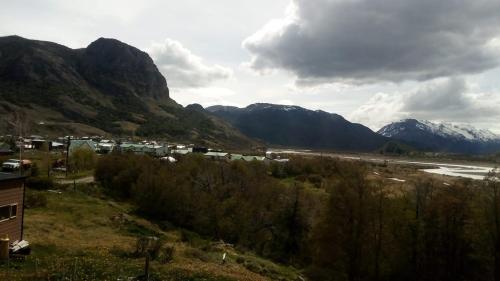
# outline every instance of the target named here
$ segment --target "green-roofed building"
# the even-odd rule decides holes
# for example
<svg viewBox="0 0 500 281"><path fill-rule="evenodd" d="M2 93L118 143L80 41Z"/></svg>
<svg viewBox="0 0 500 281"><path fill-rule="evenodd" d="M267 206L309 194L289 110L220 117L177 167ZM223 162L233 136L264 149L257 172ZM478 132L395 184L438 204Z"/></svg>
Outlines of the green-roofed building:
<svg viewBox="0 0 500 281"><path fill-rule="evenodd" d="M96 152L97 148L97 143L91 140L71 140L69 149L69 153L72 154L75 150L80 149L86 149Z"/></svg>

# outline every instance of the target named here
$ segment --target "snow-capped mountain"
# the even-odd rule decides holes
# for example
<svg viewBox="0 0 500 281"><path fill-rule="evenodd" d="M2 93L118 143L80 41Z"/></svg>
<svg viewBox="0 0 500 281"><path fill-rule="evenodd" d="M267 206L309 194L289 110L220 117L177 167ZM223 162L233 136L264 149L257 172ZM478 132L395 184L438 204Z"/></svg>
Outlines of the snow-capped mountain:
<svg viewBox="0 0 500 281"><path fill-rule="evenodd" d="M472 126L463 124L439 123L434 123L426 120L407 119L384 126L377 132L384 136L405 141L410 143L421 149L437 151L453 152L458 153L488 153L500 151L500 137L488 130L477 129Z"/></svg>

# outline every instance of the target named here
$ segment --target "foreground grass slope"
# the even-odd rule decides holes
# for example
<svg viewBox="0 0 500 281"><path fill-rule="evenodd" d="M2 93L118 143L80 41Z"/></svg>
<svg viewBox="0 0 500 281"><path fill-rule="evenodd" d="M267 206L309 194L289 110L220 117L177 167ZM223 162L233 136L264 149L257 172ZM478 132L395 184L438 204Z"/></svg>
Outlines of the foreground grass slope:
<svg viewBox="0 0 500 281"><path fill-rule="evenodd" d="M25 220L25 239L29 240L33 249L32 254L24 261L13 260L8 264L0 265L0 280L125 280L129 277L135 277L142 274L145 259L135 255L137 238L143 236L158 236L165 242L165 247L173 247L173 259L167 262L151 261L151 272L154 280L296 280L298 276L293 269L282 267L256 257L251 254L237 251L230 245L209 242L192 233L166 226L161 227L134 214L134 209L131 205L112 201L102 195L97 187L91 185L79 186L76 191L71 189L59 193L30 191L33 197L46 196L47 202L46 207L26 209ZM228 258L226 264L221 264L222 252L228 252Z"/></svg>

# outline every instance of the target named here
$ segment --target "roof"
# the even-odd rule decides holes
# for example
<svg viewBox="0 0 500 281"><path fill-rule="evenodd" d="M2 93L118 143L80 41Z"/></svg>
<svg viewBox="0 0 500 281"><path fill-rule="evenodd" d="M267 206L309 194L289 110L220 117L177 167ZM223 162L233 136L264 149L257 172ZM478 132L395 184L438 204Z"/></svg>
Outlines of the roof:
<svg viewBox="0 0 500 281"><path fill-rule="evenodd" d="M93 150L95 151L96 149L96 143L90 140L71 140L70 147L70 151L72 151L81 147L86 144Z"/></svg>
<svg viewBox="0 0 500 281"><path fill-rule="evenodd" d="M174 150L171 152L175 154L179 154L183 155L191 153L191 151L187 149L176 149L178 150Z"/></svg>
<svg viewBox="0 0 500 281"><path fill-rule="evenodd" d="M99 143L98 146L101 147L114 147L114 144L110 143Z"/></svg>
<svg viewBox="0 0 500 281"><path fill-rule="evenodd" d="M248 161L252 161L256 160L257 161L261 161L265 160L265 157L263 156L245 156L241 154L231 154L231 160L239 160Z"/></svg>
<svg viewBox="0 0 500 281"><path fill-rule="evenodd" d="M4 173L0 172L0 182L9 180L22 179L26 178L26 176L18 175L20 174Z"/></svg>
<svg viewBox="0 0 500 281"><path fill-rule="evenodd" d="M262 161L266 158L262 156L243 156L243 160L248 161L254 161L254 160L258 161Z"/></svg>
<svg viewBox="0 0 500 281"><path fill-rule="evenodd" d="M229 154L228 153L220 152L209 152L204 154L205 156L214 157L225 157Z"/></svg>
<svg viewBox="0 0 500 281"><path fill-rule="evenodd" d="M243 155L241 154L231 154L231 160L241 160L243 159Z"/></svg>

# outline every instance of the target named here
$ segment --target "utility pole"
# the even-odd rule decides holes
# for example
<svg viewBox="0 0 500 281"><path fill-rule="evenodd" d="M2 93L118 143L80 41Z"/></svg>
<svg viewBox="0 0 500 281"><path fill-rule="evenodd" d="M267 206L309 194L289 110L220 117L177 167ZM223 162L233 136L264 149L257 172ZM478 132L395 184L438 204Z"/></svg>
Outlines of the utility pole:
<svg viewBox="0 0 500 281"><path fill-rule="evenodd" d="M24 141L23 134L24 126L23 122L20 122L19 126L19 137L20 141L19 150L19 162L20 160L19 167L19 173L21 177L23 174L23 163L22 154L24 146Z"/></svg>
<svg viewBox="0 0 500 281"><path fill-rule="evenodd" d="M24 140L22 136L20 136L19 154L19 162L20 160L19 167L19 173L22 177L23 170L22 172L23 168L22 151L22 150L24 146Z"/></svg>
<svg viewBox="0 0 500 281"><path fill-rule="evenodd" d="M69 150L71 142L71 138L69 135L67 138L66 156L66 161L65 165L66 164L65 175L66 179L68 177L69 163Z"/></svg>

